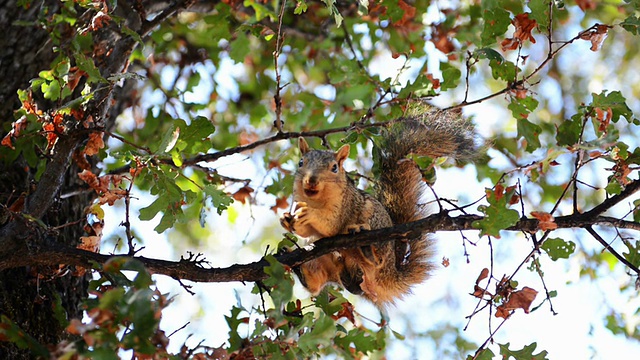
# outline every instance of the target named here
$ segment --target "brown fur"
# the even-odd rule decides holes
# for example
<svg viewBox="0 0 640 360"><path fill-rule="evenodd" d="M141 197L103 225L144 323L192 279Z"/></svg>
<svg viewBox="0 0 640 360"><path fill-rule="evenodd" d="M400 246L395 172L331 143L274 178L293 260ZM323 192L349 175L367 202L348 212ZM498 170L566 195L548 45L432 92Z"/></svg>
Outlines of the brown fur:
<svg viewBox="0 0 640 360"><path fill-rule="evenodd" d="M344 171L343 164L349 153L349 145L345 145L335 152L323 150L312 150L302 137L299 141L299 148L302 154L301 165L295 174L294 199L297 203L294 214L285 213L280 222L288 230L312 242L320 238L364 230L383 228L420 219L426 215L419 205L424 186L420 172L415 163L406 159L409 154L437 157L446 155L467 160L476 154L475 135L471 126L456 113L424 108L419 112L400 119L384 134L382 143L377 147L380 171L376 198L357 188ZM428 235L408 242L382 242L372 246L345 250L326 255L301 265L299 272L302 282L315 295L328 283L337 283L351 292L362 295L381 307L392 303L410 292L412 286L426 280L433 266L430 260L433 256Z"/></svg>

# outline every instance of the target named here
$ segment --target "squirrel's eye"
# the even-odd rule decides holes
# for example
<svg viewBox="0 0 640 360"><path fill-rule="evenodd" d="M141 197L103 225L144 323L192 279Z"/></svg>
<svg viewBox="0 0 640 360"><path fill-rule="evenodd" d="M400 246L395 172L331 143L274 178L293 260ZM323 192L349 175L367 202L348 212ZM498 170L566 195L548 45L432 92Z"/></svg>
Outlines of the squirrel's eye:
<svg viewBox="0 0 640 360"><path fill-rule="evenodd" d="M298 164L299 167L302 167L304 164L304 160L302 159L301 158Z"/></svg>
<svg viewBox="0 0 640 360"><path fill-rule="evenodd" d="M332 172L334 173L338 173L338 164L336 163L334 163L331 169Z"/></svg>

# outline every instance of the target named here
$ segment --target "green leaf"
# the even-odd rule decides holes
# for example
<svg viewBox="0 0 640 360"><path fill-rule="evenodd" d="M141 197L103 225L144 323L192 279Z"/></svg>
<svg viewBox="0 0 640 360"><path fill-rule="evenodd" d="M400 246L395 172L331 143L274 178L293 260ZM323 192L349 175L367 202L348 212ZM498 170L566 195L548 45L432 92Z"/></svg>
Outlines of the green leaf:
<svg viewBox="0 0 640 360"><path fill-rule="evenodd" d="M533 354L538 344L534 342L520 350L513 350L509 349L510 343L502 344L498 344L500 348L500 353L504 360L508 360L512 357L516 360L548 360L547 355L547 351L542 351L535 355Z"/></svg>
<svg viewBox="0 0 640 360"><path fill-rule="evenodd" d="M508 208L509 202L515 193L515 186L505 188L497 185L495 189L485 189L489 206L483 205L478 206L478 210L485 214L484 219L474 222L472 227L481 229L480 236L490 235L500 239L499 231L516 224L519 219L519 213L515 210Z"/></svg>
<svg viewBox="0 0 640 360"><path fill-rule="evenodd" d="M609 176L609 181L605 189L608 195L618 195L623 191L623 187L615 176Z"/></svg>
<svg viewBox="0 0 640 360"><path fill-rule="evenodd" d="M638 29L640 26L640 18L639 18L633 14L629 16L620 24L622 28L631 33L634 35L638 35Z"/></svg>
<svg viewBox="0 0 640 360"><path fill-rule="evenodd" d="M572 146L578 143L580 135L582 130L583 119L583 114L579 113L576 114L570 119L563 121L558 127L556 137L556 141L558 146Z"/></svg>
<svg viewBox="0 0 640 360"><path fill-rule="evenodd" d="M631 241L625 241L624 243L628 250L628 252L623 252L623 254L624 258L637 267L640 267L640 241L636 241L634 246Z"/></svg>
<svg viewBox="0 0 640 360"><path fill-rule="evenodd" d="M303 351L312 352L317 352L318 347L327 347L331 346L332 340L335 336L336 332L336 326L334 321L328 316L321 312L316 320L311 331L300 336L297 346L301 348Z"/></svg>
<svg viewBox="0 0 640 360"><path fill-rule="evenodd" d="M461 71L457 67L453 66L449 63L445 62L440 62L440 69L442 73L443 78L443 82L441 84L441 91L445 91L450 89L454 89L459 83L461 76Z"/></svg>
<svg viewBox="0 0 640 360"><path fill-rule="evenodd" d="M139 214L139 218L144 221L153 219L160 211L164 213L159 223L154 230L160 233L173 226L176 221L183 221L190 220L185 215L182 209L182 205L192 203L196 198L196 193L189 190L182 190L175 182L175 174L170 171L166 173L161 169L151 169L145 178L152 183L151 194L158 197L147 207L140 209Z"/></svg>
<svg viewBox="0 0 640 360"><path fill-rule="evenodd" d="M620 91L614 91L608 94L606 90L599 94L592 93L593 99L592 106L606 110L609 108L611 108L613 112L612 121L617 122L621 116L624 116L630 123L633 119L633 114L630 108L626 105L626 100Z"/></svg>
<svg viewBox="0 0 640 360"><path fill-rule="evenodd" d="M173 148L177 142L180 135L180 128L176 124L172 124L172 125L164 134L160 142L158 148L154 151L160 154L165 154L170 152Z"/></svg>
<svg viewBox="0 0 640 360"><path fill-rule="evenodd" d="M550 15L549 13L551 0L529 0L528 6L531 11L529 17L537 22L538 28L543 30L548 34L548 29L550 22Z"/></svg>
<svg viewBox="0 0 640 360"><path fill-rule="evenodd" d="M54 300L52 306L53 313L60 326L65 327L69 324L68 316L66 310L62 304L62 297L57 293L53 293Z"/></svg>
<svg viewBox="0 0 640 360"><path fill-rule="evenodd" d="M247 322L243 319L239 318L239 315L244 309L233 306L235 307L232 307L230 316L225 316L225 319L229 327L229 337L228 341L230 345L229 351L234 351L238 349L242 346L243 339L240 335L238 331L238 326L241 324Z"/></svg>
<svg viewBox="0 0 640 360"><path fill-rule="evenodd" d="M86 56L81 53L75 53L74 57L76 61L76 64L80 70L84 71L87 75L87 81L89 84L94 83L108 83L107 79L103 78L100 72L95 65L93 59Z"/></svg>
<svg viewBox="0 0 640 360"><path fill-rule="evenodd" d="M326 5L330 12L330 14L334 16L334 21L335 21L338 28L342 25L343 19L342 15L340 13L335 4L336 0L322 0Z"/></svg>
<svg viewBox="0 0 640 360"><path fill-rule="evenodd" d="M41 86L41 90L45 98L54 101L58 100L61 96L61 88L59 83L57 80L53 80L49 82L43 82Z"/></svg>
<svg viewBox="0 0 640 360"><path fill-rule="evenodd" d="M235 32L235 39L231 42L230 47L229 55L231 59L238 63L242 63L245 61L245 57L249 54L251 50L250 41L245 31L239 30Z"/></svg>
<svg viewBox="0 0 640 360"><path fill-rule="evenodd" d="M501 36L506 32L511 22L510 14L505 10L500 2L496 0L482 1L484 26L481 34L482 46L487 46L496 42L496 37Z"/></svg>
<svg viewBox="0 0 640 360"><path fill-rule="evenodd" d="M218 189L216 186L208 184L204 188L204 192L211 200L213 205L217 210L217 214L221 215L223 211L227 209L228 207L234 200L228 195L223 191Z"/></svg>
<svg viewBox="0 0 640 360"><path fill-rule="evenodd" d="M187 145L184 149L184 151L190 154L194 154L199 152L206 153L211 147L211 141L210 139L214 132L215 128L209 119L203 116L198 116L193 119L189 125L184 128L180 135L180 139L184 141Z"/></svg>
<svg viewBox="0 0 640 360"><path fill-rule="evenodd" d="M127 26L121 23L120 28L123 34L127 35L134 39L136 42L140 44L143 49L145 45L145 44L143 40L140 35L138 33Z"/></svg>
<svg viewBox="0 0 640 360"><path fill-rule="evenodd" d="M571 254L575 251L576 246L574 242L570 241L565 241L559 238L548 238L540 247L548 254L550 258L554 261L558 260L559 258L568 259Z"/></svg>
<svg viewBox="0 0 640 360"><path fill-rule="evenodd" d="M169 205L169 199L163 196L159 196L148 206L139 210L139 219L145 221L151 220L160 212L165 210Z"/></svg>
<svg viewBox="0 0 640 360"><path fill-rule="evenodd" d="M522 98L512 97L508 107L511 111L513 116L517 119L527 119L529 114L535 110L538 106L540 102L531 96L526 96L528 97Z"/></svg>
<svg viewBox="0 0 640 360"><path fill-rule="evenodd" d="M244 0L244 6L253 8L255 12L255 17L258 22L262 21L264 18L269 17L271 21L275 21L277 18L274 12L270 9L258 2L254 0Z"/></svg>
<svg viewBox="0 0 640 360"><path fill-rule="evenodd" d="M640 199L638 199L633 202L634 207L633 214L633 220L636 222L640 222Z"/></svg>
<svg viewBox="0 0 640 360"><path fill-rule="evenodd" d="M540 126L532 123L525 118L518 118L517 121L517 130L519 138L523 137L526 141L526 152L532 152L539 148L540 148L541 144L539 138L539 136L542 130Z"/></svg>
<svg viewBox="0 0 640 360"><path fill-rule="evenodd" d="M25 332L9 318L3 314L0 317L0 339L12 342L20 348L23 349L29 349L35 357L49 358L50 356L49 352L46 347L41 344L36 340Z"/></svg>
<svg viewBox="0 0 640 360"><path fill-rule="evenodd" d="M479 59L487 59L491 61L495 61L499 63L501 63L505 60L504 58L500 53L493 49L489 48L480 48L482 49L478 49L474 52L474 56L478 58Z"/></svg>
<svg viewBox="0 0 640 360"><path fill-rule="evenodd" d="M489 349L484 349L474 356L471 355L467 356L466 360L492 360L495 358L495 354Z"/></svg>
<svg viewBox="0 0 640 360"><path fill-rule="evenodd" d="M350 330L346 335L341 336L339 335L334 339L334 343L339 346L344 350L349 351L352 344L356 351L365 354L365 355L371 353L380 348L380 345L377 338L359 328Z"/></svg>
<svg viewBox="0 0 640 360"><path fill-rule="evenodd" d="M293 295L293 286L294 282L292 276L288 273L286 271L283 265L278 262L272 255L269 255L264 258L268 261L270 265L264 267L264 271L269 277L263 283L271 288L271 290L269 294L273 301L275 307L279 309L284 307L291 299Z"/></svg>
<svg viewBox="0 0 640 360"><path fill-rule="evenodd" d="M495 59L491 59L489 65L491 69L493 78L497 80L501 79L508 82L512 82L515 80L517 71L518 70L516 66L513 62L504 60L500 61Z"/></svg>
<svg viewBox="0 0 640 360"><path fill-rule="evenodd" d="M307 5L305 1L303 0L297 0L296 2L296 6L294 10L294 14L299 15L307 11Z"/></svg>

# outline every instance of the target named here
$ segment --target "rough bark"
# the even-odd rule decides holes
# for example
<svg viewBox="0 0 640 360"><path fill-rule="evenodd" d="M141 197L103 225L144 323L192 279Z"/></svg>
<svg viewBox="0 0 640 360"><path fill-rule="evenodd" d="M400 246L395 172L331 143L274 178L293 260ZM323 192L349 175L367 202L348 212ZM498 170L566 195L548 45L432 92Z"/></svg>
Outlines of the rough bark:
<svg viewBox="0 0 640 360"><path fill-rule="evenodd" d="M0 313L7 316L32 337L44 344L55 344L63 338L63 326L55 317L52 310L58 301L68 318L81 316L81 300L86 294L87 280L83 277L74 276L55 266L27 266L0 271ZM15 0L8 0L0 4L0 27L4 33L0 40L0 78L2 82L0 89L0 120L3 138L13 121L13 113L20 105L16 91L28 87L31 79L37 76L39 71L48 68L55 55L51 50L49 35L42 29L36 26L17 25L14 21L35 22L43 6L48 6L50 10L57 11L58 1L45 1L28 9L18 7ZM20 206L18 202L24 201L22 196L30 191L34 182L34 169L30 169L22 159L8 165L0 160L0 204ZM42 220L50 226L57 226L65 223L70 219L77 219L83 216L83 202L55 200L42 214ZM27 350L18 348L11 342L0 342L0 359L18 359L31 357ZM81 226L70 226L61 229L55 240L72 246L83 233ZM71 188L77 186L73 177L63 176L60 180L61 188ZM19 227L23 226L10 221L5 227ZM15 243L17 254L23 248L19 243Z"/></svg>

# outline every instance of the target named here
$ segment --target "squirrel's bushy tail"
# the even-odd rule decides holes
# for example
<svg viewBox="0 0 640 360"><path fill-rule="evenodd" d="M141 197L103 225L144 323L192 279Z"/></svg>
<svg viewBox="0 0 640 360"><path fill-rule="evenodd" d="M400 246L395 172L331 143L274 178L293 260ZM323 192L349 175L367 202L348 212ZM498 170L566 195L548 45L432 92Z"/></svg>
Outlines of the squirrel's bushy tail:
<svg viewBox="0 0 640 360"><path fill-rule="evenodd" d="M381 144L375 148L379 173L377 194L380 202L387 210L394 224L401 224L417 220L426 216L425 206L421 204L422 196L426 187L419 168L414 162L406 157L411 154L423 156L438 157L446 156L461 160L469 160L477 155L476 137L472 123L462 117L460 111L446 111L435 108L418 105L386 130ZM408 242L396 242L395 247L396 274L391 282L397 287L398 293L407 293L412 285L424 282L433 266L430 260L432 256L431 243L426 234L421 238Z"/></svg>

